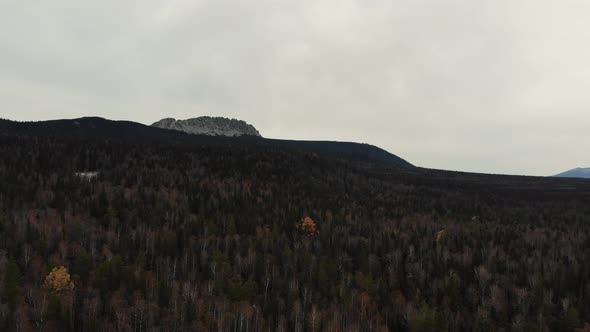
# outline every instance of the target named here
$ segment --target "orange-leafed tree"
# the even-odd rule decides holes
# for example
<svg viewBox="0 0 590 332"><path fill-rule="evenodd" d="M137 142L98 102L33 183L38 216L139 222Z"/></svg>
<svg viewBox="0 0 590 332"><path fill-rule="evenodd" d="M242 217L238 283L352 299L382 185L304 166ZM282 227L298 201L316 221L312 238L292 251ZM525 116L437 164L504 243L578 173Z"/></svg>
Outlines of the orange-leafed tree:
<svg viewBox="0 0 590 332"><path fill-rule="evenodd" d="M66 268L62 266L59 266L54 268L47 276L44 283L44 287L49 290L54 292L59 293L67 291L74 289L74 285Z"/></svg>
<svg viewBox="0 0 590 332"><path fill-rule="evenodd" d="M435 241L438 243L444 240L448 235L447 231L445 230L441 230L435 234Z"/></svg>
<svg viewBox="0 0 590 332"><path fill-rule="evenodd" d="M297 228L309 236L315 235L315 234L319 233L316 224L313 219L307 216L307 217L303 218L299 224L297 224Z"/></svg>

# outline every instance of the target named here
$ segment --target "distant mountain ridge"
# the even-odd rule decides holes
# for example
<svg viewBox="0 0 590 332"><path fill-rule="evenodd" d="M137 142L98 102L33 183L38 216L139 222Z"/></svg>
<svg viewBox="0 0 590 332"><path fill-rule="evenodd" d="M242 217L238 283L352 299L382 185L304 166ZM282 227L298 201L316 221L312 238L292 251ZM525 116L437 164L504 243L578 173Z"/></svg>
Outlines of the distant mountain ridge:
<svg viewBox="0 0 590 332"><path fill-rule="evenodd" d="M96 117L86 117L82 118L27 122L22 122L0 119L0 136L56 137L80 140L103 140L150 144L183 144L214 147L215 148L248 149L254 151L269 151L317 154L318 156L360 162L372 163L407 168L415 168L415 166L405 160L378 147L368 144L349 142L325 141L305 141L269 139L254 135L230 136L199 135L189 134L183 131L159 128L129 121L117 121Z"/></svg>
<svg viewBox="0 0 590 332"><path fill-rule="evenodd" d="M230 137L243 136L255 136L262 137L255 127L241 120L224 118L225 117L215 117L204 116L183 120L177 120L173 118L166 118L153 123L152 126L165 129L169 129L181 131L191 134L205 135L210 136L226 136Z"/></svg>
<svg viewBox="0 0 590 332"><path fill-rule="evenodd" d="M575 178L590 178L590 167L588 168L575 168L559 174L555 175L554 176L554 177Z"/></svg>

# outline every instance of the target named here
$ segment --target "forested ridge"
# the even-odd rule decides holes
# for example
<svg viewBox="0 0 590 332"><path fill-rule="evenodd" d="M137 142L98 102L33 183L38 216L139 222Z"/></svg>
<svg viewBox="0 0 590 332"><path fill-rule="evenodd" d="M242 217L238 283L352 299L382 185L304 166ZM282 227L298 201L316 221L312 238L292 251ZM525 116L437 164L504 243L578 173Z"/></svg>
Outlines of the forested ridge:
<svg viewBox="0 0 590 332"><path fill-rule="evenodd" d="M232 144L218 145L179 143L145 144L112 140L0 135L0 331L476 331L572 331L590 326L590 181L480 175L407 168L336 159L321 154L282 148L278 145ZM79 172L97 172L96 178L80 176Z"/></svg>

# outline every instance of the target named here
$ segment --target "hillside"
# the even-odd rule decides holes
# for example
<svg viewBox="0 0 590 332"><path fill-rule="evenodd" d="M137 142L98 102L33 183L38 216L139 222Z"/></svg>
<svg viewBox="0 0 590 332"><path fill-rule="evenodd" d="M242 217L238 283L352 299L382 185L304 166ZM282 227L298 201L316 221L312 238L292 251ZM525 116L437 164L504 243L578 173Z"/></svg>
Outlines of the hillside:
<svg viewBox="0 0 590 332"><path fill-rule="evenodd" d="M164 129L128 121L116 121L95 117L84 117L86 118L32 122L19 122L0 119L0 135L55 137L110 140L132 143L157 144L184 144L194 146L202 145L217 146L248 146L285 151L300 151L312 153L323 154L341 159L372 163L376 162L398 167L413 167L411 164L399 157L372 145L348 142L320 141L301 141L266 139L252 135L248 136L234 137L203 135L193 135L177 130Z"/></svg>

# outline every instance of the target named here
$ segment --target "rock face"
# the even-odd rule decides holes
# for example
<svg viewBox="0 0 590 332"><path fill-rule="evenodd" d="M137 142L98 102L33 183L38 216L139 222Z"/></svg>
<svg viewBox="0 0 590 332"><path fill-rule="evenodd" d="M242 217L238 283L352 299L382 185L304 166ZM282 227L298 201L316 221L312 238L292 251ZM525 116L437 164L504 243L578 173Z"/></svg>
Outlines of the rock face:
<svg viewBox="0 0 590 332"><path fill-rule="evenodd" d="M202 117L194 118L183 120L178 120L171 118L166 118L156 122L151 126L167 129L182 131L186 133L213 136L227 136L232 137L248 135L249 136L261 136L257 129L244 121L235 119L231 119L220 117L214 117L204 116Z"/></svg>

